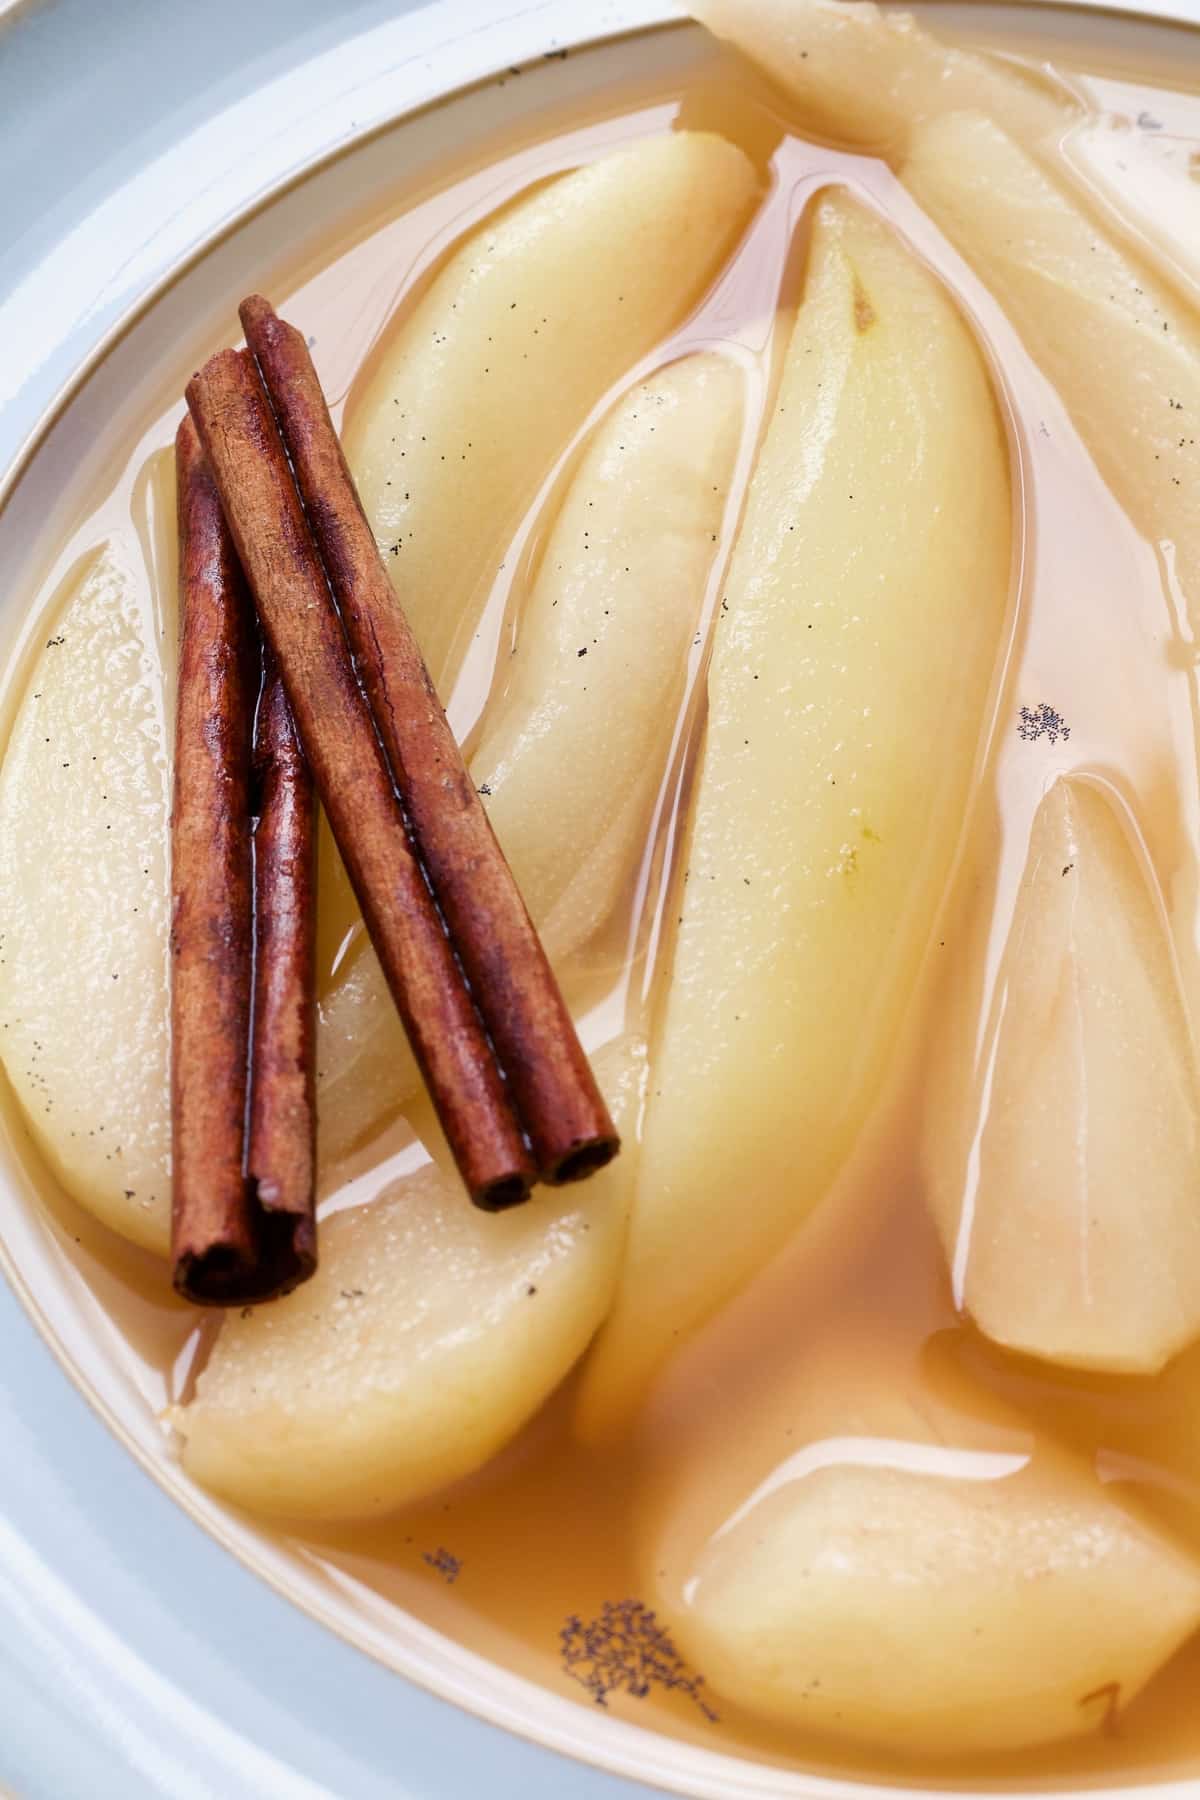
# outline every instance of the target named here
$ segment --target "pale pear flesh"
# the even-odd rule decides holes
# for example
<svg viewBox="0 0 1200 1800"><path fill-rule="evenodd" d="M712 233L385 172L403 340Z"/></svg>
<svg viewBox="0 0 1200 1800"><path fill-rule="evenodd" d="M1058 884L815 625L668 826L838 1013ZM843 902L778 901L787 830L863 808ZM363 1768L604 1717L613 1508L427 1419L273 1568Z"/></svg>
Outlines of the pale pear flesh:
<svg viewBox="0 0 1200 1800"><path fill-rule="evenodd" d="M675 132L645 140L557 179L480 226L456 252L380 349L365 389L352 398L343 440L365 509L443 701L521 517L575 432L610 388L683 319L711 282L748 218L758 195L758 176L743 151L711 133Z"/></svg>
<svg viewBox="0 0 1200 1800"><path fill-rule="evenodd" d="M609 918L637 860L683 694L688 655L722 526L741 431L744 377L737 363L716 355L687 357L633 388L596 432L548 539L537 578L521 621L506 694L489 716L471 770L551 959L563 960Z"/></svg>
<svg viewBox="0 0 1200 1800"><path fill-rule="evenodd" d="M550 530L500 694L489 705L471 772L549 957L562 977L569 979L568 959L609 919L636 869L656 792L664 776L699 612L718 545L743 423L744 379L738 364L717 354L684 357L628 391L593 432ZM318 1085L324 1152L331 1159L351 1147L420 1088L418 1073L374 952L365 943L319 1006Z"/></svg>
<svg viewBox="0 0 1200 1800"><path fill-rule="evenodd" d="M359 1208L336 1213L322 1222L320 1268L304 1287L261 1308L228 1314L191 1403L172 1412L188 1474L214 1493L256 1512L315 1520L369 1517L419 1499L483 1466L531 1418L583 1351L610 1302L637 1156L637 1126L646 1066L644 1041L632 1036L616 1040L596 1057L594 1066L624 1141L617 1161L585 1183L538 1191L524 1206L493 1216L472 1208L457 1178L431 1162Z"/></svg>
<svg viewBox="0 0 1200 1800"><path fill-rule="evenodd" d="M616 1428L663 1357L777 1251L821 1197L873 1101L911 995L958 841L1009 601L1011 503L1006 448L989 379L972 336L938 281L876 216L843 197L819 203L805 290L724 591L708 685L708 716L677 910L681 916L654 1070L642 1164L619 1295L584 1375L580 1424L589 1435Z"/></svg>
<svg viewBox="0 0 1200 1800"><path fill-rule="evenodd" d="M333 1167L366 1141L422 1087L420 1073L375 952L365 940L327 993L319 999L316 1036L318 1141L322 1161Z"/></svg>
<svg viewBox="0 0 1200 1800"><path fill-rule="evenodd" d="M949 1008L926 1088L925 1159L928 1195L956 1281L957 1296L984 1332L1011 1349L1064 1364L1117 1373L1154 1373L1200 1331L1200 1093L1184 1004L1157 894L1150 887L1129 833L1103 790L1086 780L1056 780L1037 810L1000 972L993 1024L979 1058L973 1055L974 1020ZM962 1009L973 1013L979 999L972 987Z"/></svg>
<svg viewBox="0 0 1200 1800"><path fill-rule="evenodd" d="M1103 196L1104 202L1158 259L1167 278L1184 284L1185 293L1194 301L1200 293L1200 185L1195 176L1189 139L1172 131L1115 129L1111 116L1085 115L1069 132L1063 144L1063 158L1074 176Z"/></svg>
<svg viewBox="0 0 1200 1800"><path fill-rule="evenodd" d="M892 1346L874 1359L847 1357L834 1338L804 1380L769 1405L775 1450L760 1479L729 1512L710 1498L707 1457L693 1455L668 1491L667 1524L644 1544L644 1566L654 1572L656 1606L717 1707L723 1697L762 1718L878 1749L940 1757L1011 1750L1096 1732L1131 1700L1200 1622L1200 1570L1162 1531L1104 1487L1090 1467L990 1404L984 1417L972 1418L969 1398L947 1406L925 1391ZM741 1421L726 1423L721 1457L734 1460L741 1451ZM750 1402L749 1434L759 1456L771 1443Z"/></svg>
<svg viewBox="0 0 1200 1800"><path fill-rule="evenodd" d="M0 774L0 1054L29 1126L52 1172L76 1200L117 1232L150 1250L166 1253L170 1217L168 946L169 923L168 858L171 719L161 668L163 626L174 645L173 619L157 619L131 574L118 543L89 554L62 583L19 706Z"/></svg>
<svg viewBox="0 0 1200 1800"><path fill-rule="evenodd" d="M1194 314L1156 274L1105 228L992 121L974 113L938 119L916 130L900 178L986 285L1020 332L1028 350L1058 390L1102 476L1142 533L1159 548L1183 594L1193 630L1200 626L1200 440L1192 429L1200 410L1200 326Z"/></svg>
<svg viewBox="0 0 1200 1800"><path fill-rule="evenodd" d="M945 45L907 13L881 9L870 0L689 0L689 10L699 22L751 59L798 104L804 130L857 147L896 151L918 121L952 111L975 109L995 114L1023 141L1053 140L1067 129L1077 109L1066 92L1011 63L972 50Z"/></svg>

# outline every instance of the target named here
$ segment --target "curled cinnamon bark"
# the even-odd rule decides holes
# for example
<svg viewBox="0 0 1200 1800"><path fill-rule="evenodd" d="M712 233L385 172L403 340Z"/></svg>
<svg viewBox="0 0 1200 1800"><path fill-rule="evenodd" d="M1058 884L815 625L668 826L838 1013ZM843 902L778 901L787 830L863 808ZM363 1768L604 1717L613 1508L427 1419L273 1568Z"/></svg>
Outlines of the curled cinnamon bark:
<svg viewBox="0 0 1200 1800"><path fill-rule="evenodd" d="M176 438L181 624L172 821L172 1069L173 1191L172 1250L176 1288L188 1295L211 1255L234 1271L252 1268L257 1249L245 1193L243 1161L247 1059L252 985L252 866L249 773L257 657L252 608L195 431L185 418Z"/></svg>
<svg viewBox="0 0 1200 1800"><path fill-rule="evenodd" d="M297 736L281 677L270 650L264 647L263 680L255 722L251 770L258 821L254 837L255 959L246 1171L252 1195L260 1212L260 1231L269 1239L290 1236L292 1254L305 1275L316 1265L315 1188L315 803L310 775Z"/></svg>
<svg viewBox="0 0 1200 1800"><path fill-rule="evenodd" d="M491 1208L525 1198L535 1171L486 1034L463 979L426 878L409 842L392 777L352 664L342 626L257 369L247 354L227 351L214 356L188 385L187 397L267 639L278 662L301 744L377 953L468 1191L477 1203Z"/></svg>
<svg viewBox="0 0 1200 1800"><path fill-rule="evenodd" d="M258 953L258 986L278 985L273 919L285 886L274 872L254 882L252 736L259 683L259 645L252 605L194 425L185 418L176 439L181 608L181 638L172 823L172 991L173 1271L177 1291L196 1302L228 1304L258 1301L293 1287L315 1267L310 1104L306 1169L291 1164L283 1186L247 1182L245 1153L247 1085L255 969L255 918L264 926ZM292 897L304 913L299 935L310 945L300 1008L312 1005L312 816L303 764L288 772L285 794L273 797L265 821L268 842L286 841L293 866L309 872ZM266 1077L256 1084L253 1106L260 1120L274 1121L290 1091L275 1044L280 1019L270 1011L260 1032ZM311 1028L301 1046L311 1083ZM294 958L287 960L287 980L302 970Z"/></svg>
<svg viewBox="0 0 1200 1800"><path fill-rule="evenodd" d="M452 734L403 609L397 601L345 460L305 340L259 296L251 296L240 307L240 317L283 438L374 719L407 813L415 841L531 1144L540 1179L556 1183L579 1178L606 1164L619 1149L619 1139L535 929Z"/></svg>

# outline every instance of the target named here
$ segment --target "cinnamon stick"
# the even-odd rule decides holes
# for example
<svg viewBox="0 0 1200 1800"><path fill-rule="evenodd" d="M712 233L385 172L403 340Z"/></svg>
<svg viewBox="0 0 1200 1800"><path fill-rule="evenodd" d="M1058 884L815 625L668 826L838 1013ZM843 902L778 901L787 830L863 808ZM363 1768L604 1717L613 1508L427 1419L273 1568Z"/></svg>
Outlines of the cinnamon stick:
<svg viewBox="0 0 1200 1800"><path fill-rule="evenodd" d="M552 970L445 717L413 632L392 587L349 471L304 339L259 296L251 296L240 307L240 317L279 426L380 737L406 808L414 839L505 1074L542 1180L558 1183L581 1177L609 1162L620 1143Z"/></svg>
<svg viewBox="0 0 1200 1800"><path fill-rule="evenodd" d="M502 1078L420 865L409 843L398 798L366 701L357 682L339 616L254 362L244 353L225 351L213 357L188 385L187 397L264 630L280 668L301 744L389 985L465 1184L476 1203L494 1208L525 1198L534 1170Z"/></svg>
<svg viewBox="0 0 1200 1800"><path fill-rule="evenodd" d="M255 918L267 929L257 957L260 985L278 980L272 925L282 886L274 875L254 883L252 737L259 680L259 642L252 606L194 425L185 418L176 439L181 606L181 638L172 823L172 1071L173 1190L172 1253L175 1288L191 1300L217 1304L254 1302L287 1290L311 1273L315 1262L310 1118L308 1160L281 1188L247 1181L245 1159L247 1081L255 968ZM299 938L312 945L311 807L302 809L307 780L301 769L289 774L284 815L273 797L266 819L267 839L286 842L295 870L308 869L295 894L302 914ZM264 1078L256 1084L252 1104L259 1120L274 1121L290 1091L272 1051L279 1021L269 1015L258 1035L266 1045ZM303 997L311 1008L311 951ZM311 1030L299 1047L311 1066ZM300 811L289 809L293 793L301 799Z"/></svg>
<svg viewBox="0 0 1200 1800"><path fill-rule="evenodd" d="M172 821L172 1065L173 1197L172 1254L177 1288L187 1294L211 1255L240 1270L253 1266L256 1248L243 1177L246 1077L252 985L252 863L249 795L251 734L257 661L252 611L194 428L185 418L176 438L181 624Z"/></svg>
<svg viewBox="0 0 1200 1800"><path fill-rule="evenodd" d="M315 870L316 819L312 781L300 747L278 666L264 645L262 686L256 715L252 755L253 790L258 820L254 838L255 960L246 1173L266 1234L290 1237L292 1255L305 1275L316 1265L315 1184L315 965L316 919Z"/></svg>

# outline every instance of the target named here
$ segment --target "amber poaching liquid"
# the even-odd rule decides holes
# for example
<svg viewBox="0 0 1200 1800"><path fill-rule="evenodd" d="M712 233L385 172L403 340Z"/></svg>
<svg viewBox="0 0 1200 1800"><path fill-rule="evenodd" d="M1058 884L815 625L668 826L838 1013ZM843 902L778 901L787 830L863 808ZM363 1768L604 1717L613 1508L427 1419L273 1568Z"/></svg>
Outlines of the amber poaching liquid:
<svg viewBox="0 0 1200 1800"><path fill-rule="evenodd" d="M914 1389L952 1366L970 1374L985 1408L1009 1404L1080 1449L1200 1550L1200 1349L1183 1355L1155 1380L1080 1377L1004 1355L961 1320L916 1173L918 1041L937 1000L935 947L886 1091L852 1161L810 1228L679 1357L622 1446L603 1455L582 1451L568 1432L570 1383L493 1464L459 1487L381 1523L299 1533L235 1518L184 1482L156 1414L190 1391L215 1326L168 1298L162 1268L79 1214L25 1149L47 1226L37 1264L19 1270L70 1357L173 1488L245 1555L348 1636L386 1655L414 1620L468 1651L590 1708L589 1698L561 1662L563 1624L645 1590L636 1539L638 1497L697 1419L737 1418L740 1395L819 1354L832 1319L866 1351L902 1361ZM769 178L768 197L716 288L644 368L699 347L718 347L744 365L751 398L743 477L771 394L796 285L796 251L808 199L828 183L847 183L883 212L955 289L991 359L1010 425L1018 516L1013 635L994 695L994 730L978 771L973 813L993 835L995 941L1004 936L1035 805L1055 772L1087 770L1131 802L1153 867L1173 872L1169 900L1176 953L1185 975L1196 976L1200 809L1189 656L1155 557L1100 482L1064 411L986 292L968 276L882 163L797 139L770 91L692 34L678 33L677 67L539 106L411 190L398 183L388 211L355 217L320 252L263 274L275 302L307 331L337 414L355 405L355 384L382 335L464 230L528 186L630 139L680 124L717 129L741 145ZM913 1764L763 1724L712 1695L715 1721L684 1692L611 1697L609 1713L679 1740L795 1770L932 1785L1021 1786L1200 1776L1200 1638L1164 1669L1122 1717L1119 1731L1048 1749L955 1763ZM677 859L680 807L703 714L703 674L713 586L649 837L628 877L627 898L589 958L583 1031L589 1046L651 1022L671 958L666 899ZM173 578L167 454L185 376L211 344L182 345L137 440L111 446L120 477L69 520L32 606L44 616L66 571L83 549L121 535L168 615ZM1154 184L1152 130L1163 130L1200 165L1200 96L1179 89L1180 66L1095 22L1073 21L1069 41L1023 45L1009 20L1002 48L1050 58L1096 108L1131 120L1132 181ZM490 604L450 704L455 729L468 740L504 676L499 649L520 626L521 606L573 444L525 517L512 520ZM324 1209L364 1204L424 1153L397 1118L321 1177ZM328 847L321 876L320 975L326 992L361 947L343 876ZM1072 723L1069 741L1022 743L1014 730L1018 707L1046 700ZM453 1650L417 1627L428 1671L454 1666ZM457 1685L469 1702L472 1664ZM722 560L737 523L731 507Z"/></svg>

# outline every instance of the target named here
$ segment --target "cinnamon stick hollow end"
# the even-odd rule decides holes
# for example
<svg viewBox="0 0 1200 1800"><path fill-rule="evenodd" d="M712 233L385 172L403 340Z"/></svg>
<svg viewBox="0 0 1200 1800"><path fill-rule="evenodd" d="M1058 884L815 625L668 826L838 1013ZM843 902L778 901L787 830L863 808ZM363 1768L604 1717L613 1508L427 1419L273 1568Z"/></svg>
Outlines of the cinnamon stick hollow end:
<svg viewBox="0 0 1200 1800"><path fill-rule="evenodd" d="M620 1141L615 1129L603 1134L576 1140L567 1147L557 1162L545 1162L542 1167L542 1178L551 1185L561 1185L584 1179L608 1165L620 1151Z"/></svg>
<svg viewBox="0 0 1200 1800"><path fill-rule="evenodd" d="M310 1277L317 1266L315 1225L312 1216L272 1211L259 1200L252 1178L246 1185L246 1201L242 1220L232 1229L198 1232L195 1247L176 1244L173 1283L176 1293L193 1303L226 1307L260 1303L287 1293Z"/></svg>
<svg viewBox="0 0 1200 1800"><path fill-rule="evenodd" d="M486 1212L500 1213L521 1204L530 1196L531 1179L522 1172L496 1178L474 1189L470 1194L473 1205Z"/></svg>

